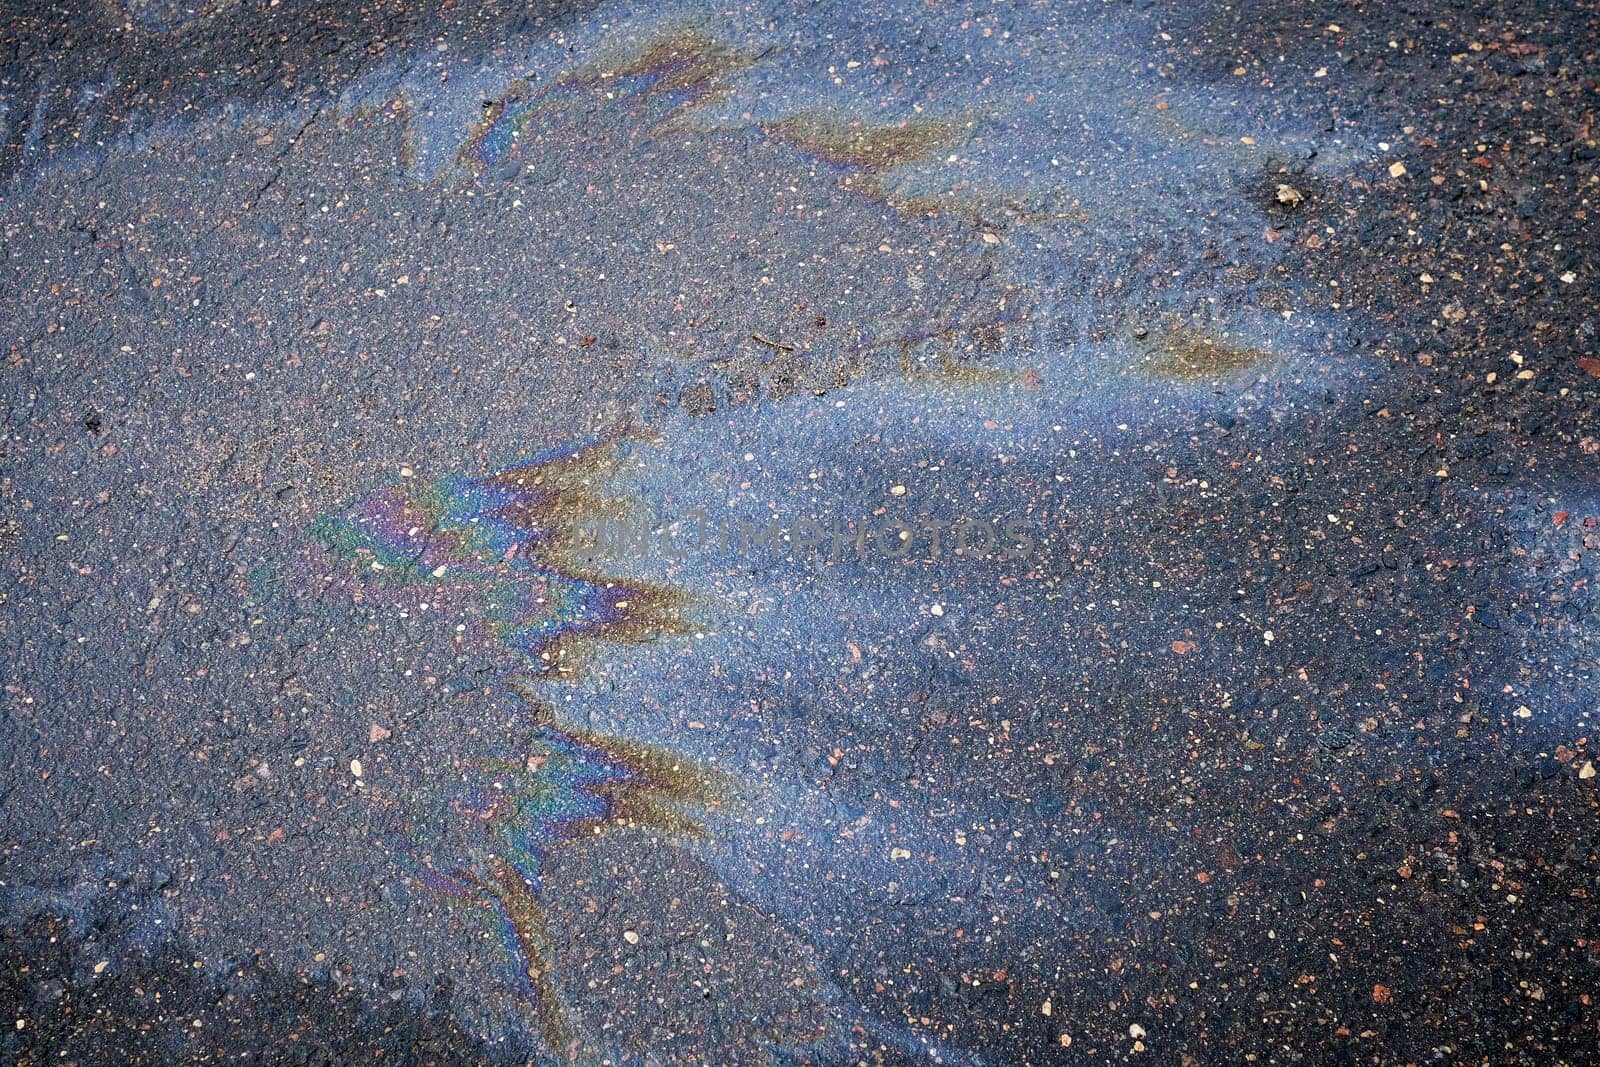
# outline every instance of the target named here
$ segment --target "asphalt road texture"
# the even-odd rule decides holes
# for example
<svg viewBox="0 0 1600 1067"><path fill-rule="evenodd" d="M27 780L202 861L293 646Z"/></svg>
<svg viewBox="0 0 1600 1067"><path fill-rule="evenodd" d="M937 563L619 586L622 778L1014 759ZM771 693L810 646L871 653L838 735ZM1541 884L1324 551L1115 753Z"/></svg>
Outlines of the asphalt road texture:
<svg viewBox="0 0 1600 1067"><path fill-rule="evenodd" d="M492 5L126 2L68 6L7 3L0 26L0 637L5 667L0 706L0 1060L22 1063L1591 1063L1600 1058L1599 683L1600 387L1594 242L1600 37L1594 5L1245 3Z"/></svg>

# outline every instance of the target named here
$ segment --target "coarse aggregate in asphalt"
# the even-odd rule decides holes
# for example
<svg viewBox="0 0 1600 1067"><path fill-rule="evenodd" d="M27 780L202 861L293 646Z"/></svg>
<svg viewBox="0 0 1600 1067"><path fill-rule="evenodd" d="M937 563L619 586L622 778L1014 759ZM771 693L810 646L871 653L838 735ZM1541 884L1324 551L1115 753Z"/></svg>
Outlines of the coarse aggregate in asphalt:
<svg viewBox="0 0 1600 1067"><path fill-rule="evenodd" d="M1578 1064L1600 1062L1600 605L1600 301L1591 213L1600 209L1600 13L1588 3L811 3L379 3L240 0L6 4L0 22L0 818L0 1061L21 1063Z"/></svg>

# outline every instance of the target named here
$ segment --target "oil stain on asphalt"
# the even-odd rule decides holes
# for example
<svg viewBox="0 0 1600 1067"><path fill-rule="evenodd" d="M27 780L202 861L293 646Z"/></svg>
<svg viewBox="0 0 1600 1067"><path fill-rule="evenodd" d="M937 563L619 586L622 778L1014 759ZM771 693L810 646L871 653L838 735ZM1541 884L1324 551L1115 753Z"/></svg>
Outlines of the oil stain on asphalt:
<svg viewBox="0 0 1600 1067"><path fill-rule="evenodd" d="M1028 7L546 4L127 3L82 9L8 7L0 63L4 364L0 369L0 746L3 1058L23 1063L223 1060L620 1063L1585 1062L1597 1037L1596 551L1600 549L1593 253L1592 11L1352 9L1338 4Z"/></svg>

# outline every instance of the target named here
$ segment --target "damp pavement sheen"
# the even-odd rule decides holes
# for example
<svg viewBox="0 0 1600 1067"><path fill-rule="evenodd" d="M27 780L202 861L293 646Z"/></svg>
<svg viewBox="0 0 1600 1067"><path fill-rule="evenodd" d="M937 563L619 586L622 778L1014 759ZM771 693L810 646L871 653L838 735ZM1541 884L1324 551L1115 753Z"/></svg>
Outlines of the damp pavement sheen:
<svg viewBox="0 0 1600 1067"><path fill-rule="evenodd" d="M1588 1063L1600 1056L1600 683L1600 289L1594 280L1600 37L1594 5L1103 4L610 4L123 3L69 9L8 3L0 28L0 417L0 819L0 1060L21 1063L573 1063L577 1064Z"/></svg>

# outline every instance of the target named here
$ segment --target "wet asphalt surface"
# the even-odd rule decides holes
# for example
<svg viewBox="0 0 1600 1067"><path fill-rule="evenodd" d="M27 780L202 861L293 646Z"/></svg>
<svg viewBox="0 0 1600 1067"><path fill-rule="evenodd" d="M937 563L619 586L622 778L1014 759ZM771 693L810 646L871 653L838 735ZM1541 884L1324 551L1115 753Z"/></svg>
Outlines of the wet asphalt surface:
<svg viewBox="0 0 1600 1067"><path fill-rule="evenodd" d="M1600 188L1600 18L1591 4L700 5L276 3L7 5L0 28L0 420L0 803L0 1060L23 1063L1597 1063L1600 1052L1600 855L1596 572L1600 565L1600 304L1592 235Z"/></svg>

